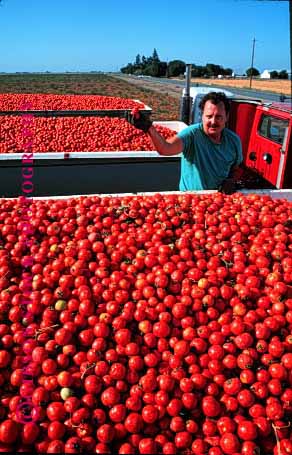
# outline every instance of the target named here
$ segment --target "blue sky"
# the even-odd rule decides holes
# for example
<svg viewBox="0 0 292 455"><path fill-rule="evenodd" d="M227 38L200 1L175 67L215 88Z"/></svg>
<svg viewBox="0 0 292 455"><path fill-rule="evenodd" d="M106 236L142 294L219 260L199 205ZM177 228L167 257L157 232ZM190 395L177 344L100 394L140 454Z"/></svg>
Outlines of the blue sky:
<svg viewBox="0 0 292 455"><path fill-rule="evenodd" d="M180 2L171 0L108 0L104 1L98 0L2 0L0 8L0 28L1 48L0 71L12 72L19 71L116 71L128 63L134 61L137 54L150 56L155 47L161 60L169 61L175 59L199 65L213 63L232 68L239 74L244 72L251 65L252 39L256 38L254 66L261 71L265 69L290 69L289 28L289 10L288 1L227 0L185 0Z"/></svg>

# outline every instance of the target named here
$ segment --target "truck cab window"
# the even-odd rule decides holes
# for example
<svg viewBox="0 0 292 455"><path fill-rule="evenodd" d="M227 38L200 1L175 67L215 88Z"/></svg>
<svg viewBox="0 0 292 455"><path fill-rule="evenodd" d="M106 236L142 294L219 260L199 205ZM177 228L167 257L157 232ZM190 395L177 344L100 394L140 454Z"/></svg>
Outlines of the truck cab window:
<svg viewBox="0 0 292 455"><path fill-rule="evenodd" d="M284 140L285 131L289 124L288 120L281 119L268 115L263 115L260 124L258 132L260 135L277 143L282 145Z"/></svg>

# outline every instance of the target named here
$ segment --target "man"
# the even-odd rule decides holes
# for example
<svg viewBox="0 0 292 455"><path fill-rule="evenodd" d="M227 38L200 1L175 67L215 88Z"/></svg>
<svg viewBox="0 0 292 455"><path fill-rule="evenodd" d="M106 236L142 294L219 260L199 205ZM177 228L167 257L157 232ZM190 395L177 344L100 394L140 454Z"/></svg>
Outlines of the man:
<svg viewBox="0 0 292 455"><path fill-rule="evenodd" d="M242 159L242 150L240 138L233 132L225 127L228 118L230 107L229 102L225 94L220 92L210 92L203 97L200 104L200 108L202 112L202 122L189 126L169 140L165 140L157 131L152 124L151 120L142 113L131 115L128 119L135 127L148 133L158 153L164 156L170 156L182 153L181 164L181 175L179 187L180 191L195 190L213 190L218 189L226 193L230 194L236 190L234 175Z"/></svg>

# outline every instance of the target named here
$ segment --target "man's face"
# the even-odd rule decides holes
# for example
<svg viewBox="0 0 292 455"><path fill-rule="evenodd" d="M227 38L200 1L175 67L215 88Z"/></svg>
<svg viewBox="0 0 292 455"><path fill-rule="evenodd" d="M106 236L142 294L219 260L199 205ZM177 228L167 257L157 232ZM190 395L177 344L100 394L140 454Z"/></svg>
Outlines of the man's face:
<svg viewBox="0 0 292 455"><path fill-rule="evenodd" d="M220 140L222 130L224 129L228 117L226 113L224 103L222 102L218 103L217 105L213 104L209 99L205 104L204 109L202 115L202 119L204 132L214 140Z"/></svg>

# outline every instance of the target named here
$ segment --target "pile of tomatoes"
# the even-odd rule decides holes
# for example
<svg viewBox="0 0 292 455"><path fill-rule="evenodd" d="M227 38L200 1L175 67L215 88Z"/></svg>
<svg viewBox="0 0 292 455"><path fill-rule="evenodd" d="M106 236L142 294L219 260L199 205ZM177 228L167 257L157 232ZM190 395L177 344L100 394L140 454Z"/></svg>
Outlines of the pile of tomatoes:
<svg viewBox="0 0 292 455"><path fill-rule="evenodd" d="M35 200L29 204L29 221L24 222L25 200L0 200L0 451L36 451L44 453L76 453L234 455L274 454L292 454L291 420L292 416L292 262L291 203L285 200L272 200L269 196L236 194L228 196L217 193L204 195L180 193L113 197L94 196L54 200Z"/></svg>
<svg viewBox="0 0 292 455"><path fill-rule="evenodd" d="M3 93L0 96L0 111L13 111L36 110L110 110L131 109L135 107L144 108L145 104L132 100L132 99L108 96L90 95L72 95L50 94L27 94L21 93L17 94Z"/></svg>
<svg viewBox="0 0 292 455"><path fill-rule="evenodd" d="M27 145L29 141L31 151L35 153L44 152L85 152L108 151L151 151L155 149L148 135L137 129L124 119L115 117L34 117L33 121L28 124L24 122L22 116L2 116L0 124L0 153L19 153L27 149ZM176 133L172 130L157 124L157 131L165 138L169 138Z"/></svg>

